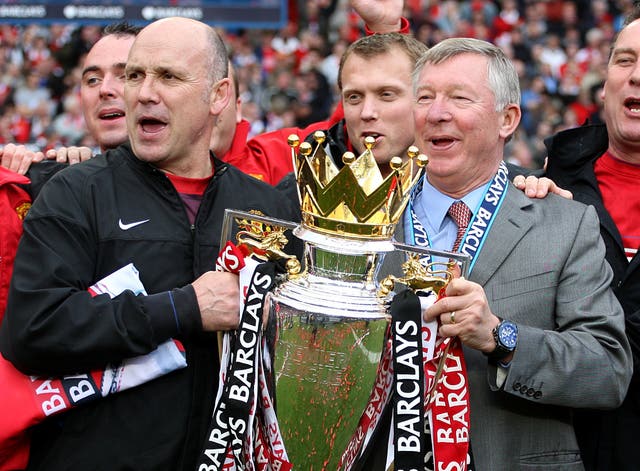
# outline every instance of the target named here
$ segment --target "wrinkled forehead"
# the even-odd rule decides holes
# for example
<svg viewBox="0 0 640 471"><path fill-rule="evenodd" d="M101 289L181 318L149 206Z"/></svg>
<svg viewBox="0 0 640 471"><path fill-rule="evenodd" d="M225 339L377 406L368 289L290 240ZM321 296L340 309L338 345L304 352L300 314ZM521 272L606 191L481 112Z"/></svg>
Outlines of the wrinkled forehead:
<svg viewBox="0 0 640 471"><path fill-rule="evenodd" d="M200 67L203 62L203 48L201 44L196 41L190 41L184 36L180 37L170 30L163 34L143 34L144 31L138 35L131 49L127 64L139 68L153 68L160 67L170 69L174 69L189 68L194 69Z"/></svg>

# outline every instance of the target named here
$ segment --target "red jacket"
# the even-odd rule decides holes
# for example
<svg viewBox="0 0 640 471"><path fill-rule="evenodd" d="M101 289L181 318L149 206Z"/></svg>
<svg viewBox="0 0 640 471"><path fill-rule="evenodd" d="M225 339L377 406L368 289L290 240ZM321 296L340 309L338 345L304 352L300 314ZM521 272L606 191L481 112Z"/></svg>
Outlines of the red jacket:
<svg viewBox="0 0 640 471"><path fill-rule="evenodd" d="M28 178L0 166L0 218L2 222L0 232L0 320L2 319L6 306L9 286L19 239L22 233L22 222L32 203L28 193L17 185L30 183Z"/></svg>
<svg viewBox="0 0 640 471"><path fill-rule="evenodd" d="M17 185L30 183L28 178L0 166L0 299L0 321L2 320L6 308L9 286L13 270L13 266L19 240L22 233L22 222L31 205L31 200L27 192ZM0 453L0 470L10 470L23 469L27 464L29 449L29 441L25 435L16 435L9 445L7 453Z"/></svg>
<svg viewBox="0 0 640 471"><path fill-rule="evenodd" d="M222 160L238 168L245 173L275 186L285 175L293 171L293 167L290 148L288 144L288 136L295 133L303 141L310 134L317 130L325 130L341 120L345 114L340 103L334 112L328 120L314 123L305 128L286 128L258 135L247 141L250 123L244 119L237 125L231 148L225 155L221 156Z"/></svg>

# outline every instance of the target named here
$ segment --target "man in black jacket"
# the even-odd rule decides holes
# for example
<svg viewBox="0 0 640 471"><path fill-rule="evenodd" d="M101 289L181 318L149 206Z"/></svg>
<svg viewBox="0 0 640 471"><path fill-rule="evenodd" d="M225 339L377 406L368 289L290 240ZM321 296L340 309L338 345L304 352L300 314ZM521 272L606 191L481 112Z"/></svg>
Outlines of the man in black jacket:
<svg viewBox="0 0 640 471"><path fill-rule="evenodd" d="M149 352L171 337L181 340L186 347L187 367L141 386L74 409L35 428L29 469L64 470L193 470L208 427L217 384L219 361L215 332L235 328L238 322L238 280L234 275L213 271L219 247L224 209L256 210L285 220L292 217L291 207L270 187L215 159L208 149L215 120L230 99L226 49L215 31L202 23L184 18L169 18L152 23L139 34L131 50L126 68L125 107L130 142L82 165L71 167L51 178L24 223L24 234L16 259L8 309L0 333L1 353L26 375L61 376L100 368ZM103 295L90 297L87 287L130 262L136 266L149 296L135 296L130 290L112 299Z"/></svg>
<svg viewBox="0 0 640 471"><path fill-rule="evenodd" d="M612 286L625 311L627 335L630 341L634 358L634 374L625 400L621 407L612 411L595 411L577 410L576 415L576 430L586 470L636 470L640 462L640 450L635 439L640 423L640 259L637 253L640 242L640 194L637 190L640 177L640 9L637 5L614 42L609 59L607 78L604 88L604 114L606 125L584 126L559 133L546 141L549 156L547 174L561 186L573 192L575 199L595 207L600 220L600 231L606 246L606 257L614 272Z"/></svg>

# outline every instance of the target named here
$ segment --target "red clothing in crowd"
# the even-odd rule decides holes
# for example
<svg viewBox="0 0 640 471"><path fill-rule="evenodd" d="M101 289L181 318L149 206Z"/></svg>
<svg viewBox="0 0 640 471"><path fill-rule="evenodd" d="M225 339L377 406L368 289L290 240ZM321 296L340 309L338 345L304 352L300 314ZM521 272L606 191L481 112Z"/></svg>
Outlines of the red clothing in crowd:
<svg viewBox="0 0 640 471"><path fill-rule="evenodd" d="M31 205L31 200L27 192L17 185L30 183L28 178L0 166L0 219L2 223L0 230L0 321L2 320L6 307L9 287L16 253L19 240L22 234L22 222ZM4 444L5 448L0 451L0 470L12 470L23 469L27 465L29 454L29 440L27 434L18 434Z"/></svg>

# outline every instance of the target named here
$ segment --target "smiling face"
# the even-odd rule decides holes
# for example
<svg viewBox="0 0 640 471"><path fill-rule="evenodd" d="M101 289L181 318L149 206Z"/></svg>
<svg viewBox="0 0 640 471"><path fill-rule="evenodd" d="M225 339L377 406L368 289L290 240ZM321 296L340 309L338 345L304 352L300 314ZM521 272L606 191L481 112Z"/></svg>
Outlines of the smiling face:
<svg viewBox="0 0 640 471"><path fill-rule="evenodd" d="M406 157L406 150L414 142L414 124L412 115L413 97L411 78L414 62L400 47L395 47L389 52L367 58L351 54L343 65L341 76L344 113L348 136L354 148L360 153L364 150L364 137L372 136L377 140L373 152L383 173L389 169L386 165L395 156Z"/></svg>
<svg viewBox="0 0 640 471"><path fill-rule="evenodd" d="M124 36L108 35L99 40L88 53L85 60L82 75L80 90L83 112L87 129L103 150L116 147L127 140L127 130L125 120L124 93L124 72L128 54L135 38L134 36Z"/></svg>
<svg viewBox="0 0 640 471"><path fill-rule="evenodd" d="M623 29L616 40L608 65L607 76L603 92L604 104L604 114L609 136L609 147L611 152L619 158L640 165L640 20L636 20Z"/></svg>
<svg viewBox="0 0 640 471"><path fill-rule="evenodd" d="M506 138L512 134L519 122L520 112L518 105L508 105L504 110L496 111L496 100L488 80L488 58L482 55L473 53L462 53L437 64L426 63L417 80L416 95L417 103L414 109L416 128L416 144L428 157L427 175L430 182L442 192L456 198L463 196L488 181L495 173L502 158Z"/></svg>
<svg viewBox="0 0 640 471"><path fill-rule="evenodd" d="M127 126L133 150L139 159L152 163L163 170L187 177L205 177L210 175L209 143L215 116L219 115L229 99L229 80L225 78L214 83L210 68L213 52L204 23L182 18L171 18L154 22L140 32L130 52L126 69L125 99L127 116Z"/></svg>

